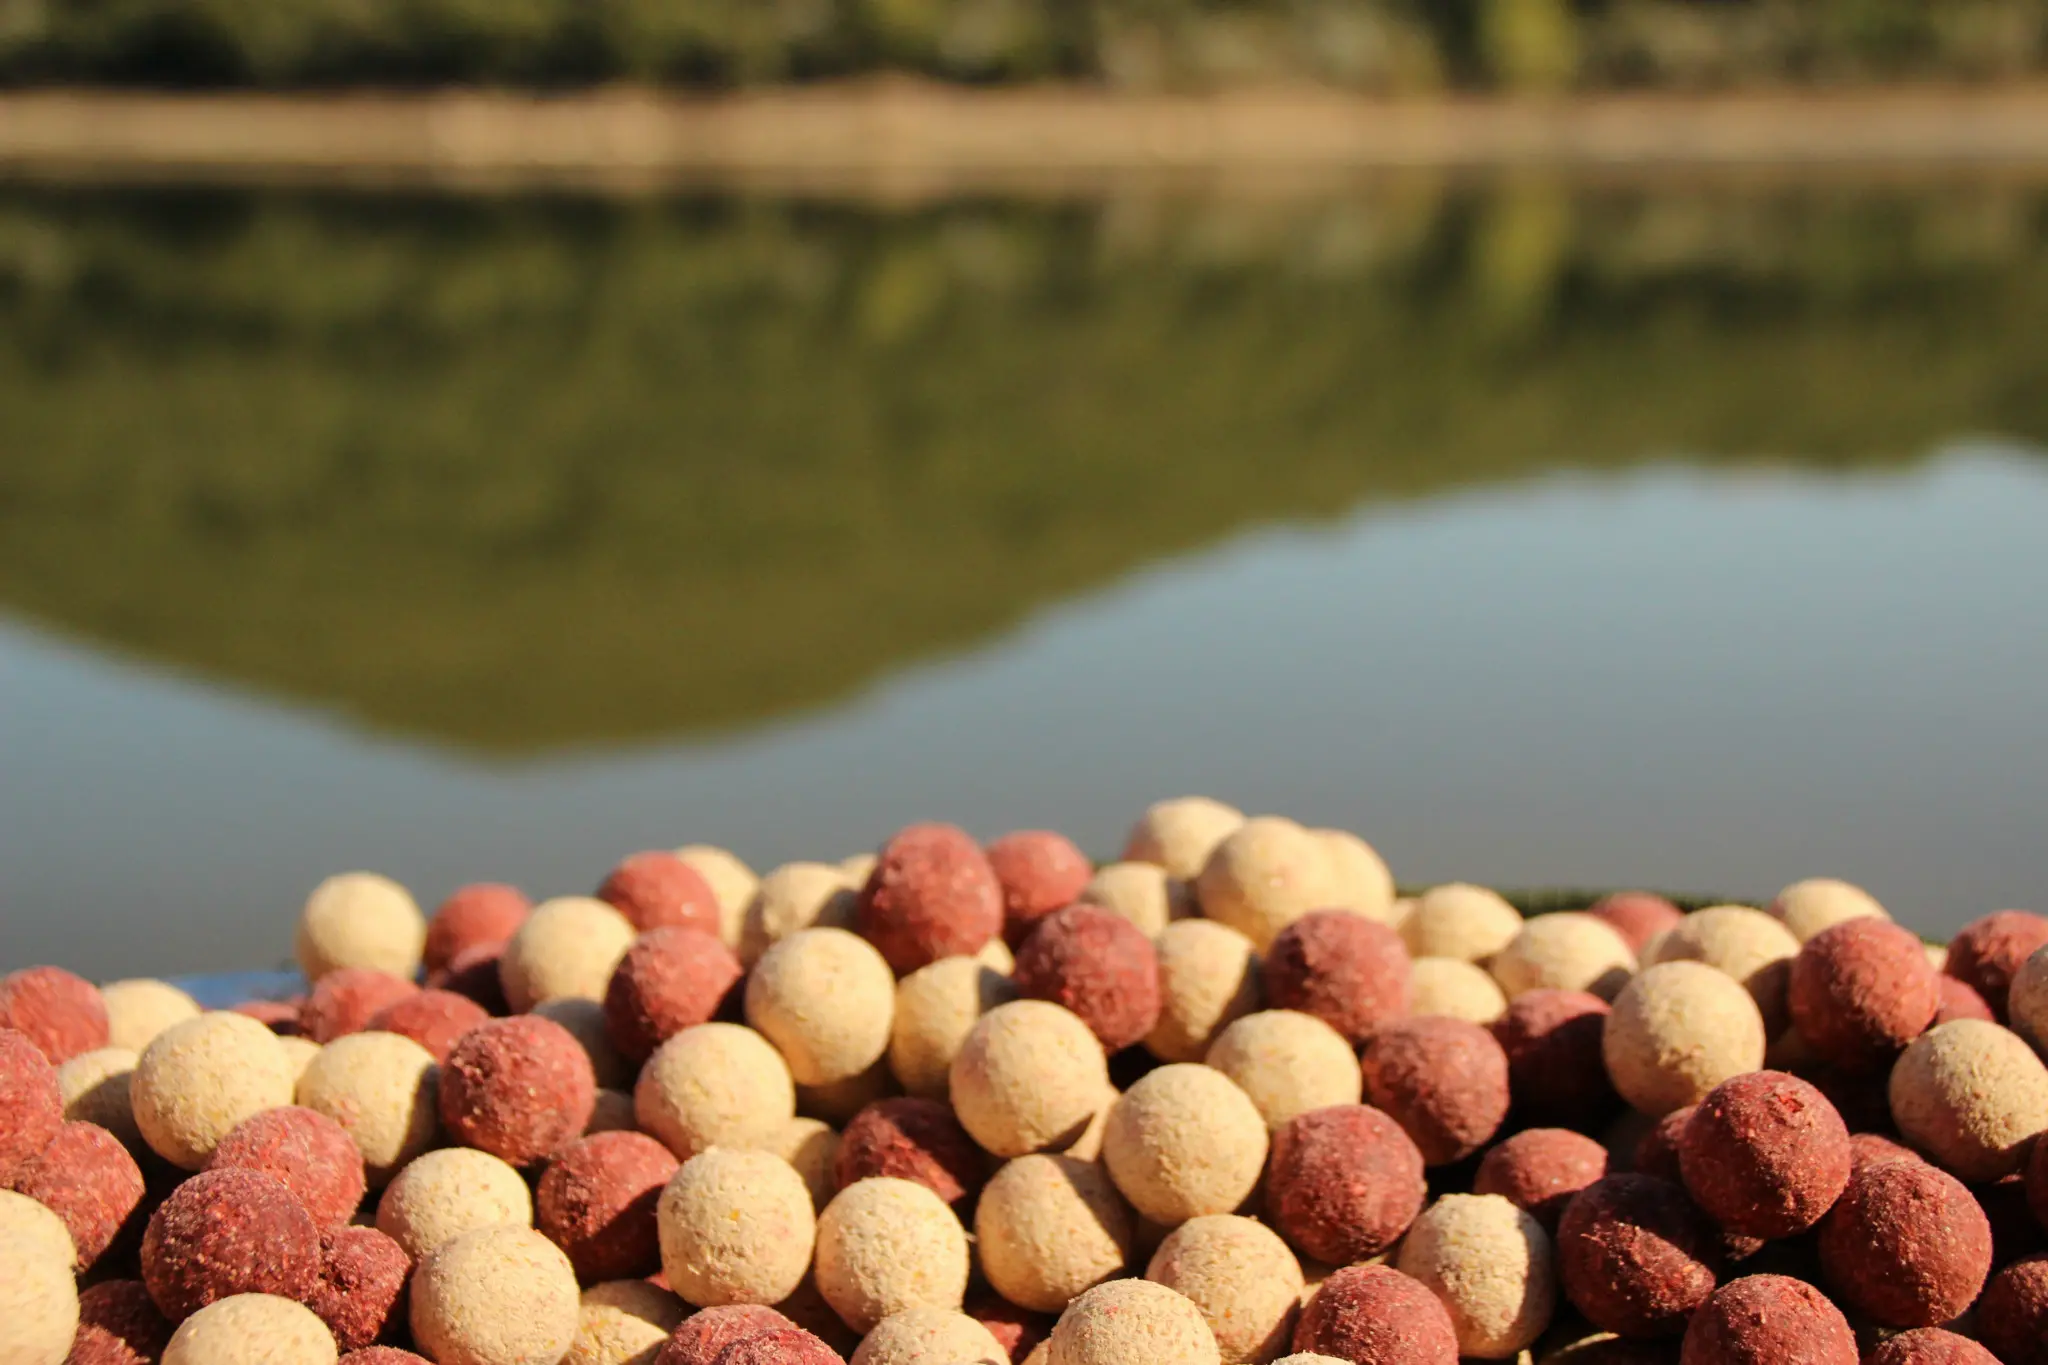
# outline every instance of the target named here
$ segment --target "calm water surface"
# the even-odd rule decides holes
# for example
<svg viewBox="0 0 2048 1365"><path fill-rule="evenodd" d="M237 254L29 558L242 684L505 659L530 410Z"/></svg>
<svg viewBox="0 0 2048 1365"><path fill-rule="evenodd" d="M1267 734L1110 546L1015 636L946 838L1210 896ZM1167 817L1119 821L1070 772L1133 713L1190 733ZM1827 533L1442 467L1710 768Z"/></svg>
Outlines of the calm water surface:
<svg viewBox="0 0 2048 1365"><path fill-rule="evenodd" d="M470 878L581 892L622 852L695 840L728 844L758 866L863 849L909 819L949 817L980 833L1054 825L1105 857L1146 800L1191 790L1364 832L1405 882L1655 886L1752 898L1823 872L1861 880L1917 928L1941 933L1992 907L2048 903L2048 632L2047 195L2012 185L1773 191L1397 185L1298 203L967 204L890 211L767 202L478 201L220 192L0 191L0 963L55 960L97 976L267 965L286 954L297 902L328 871L374 866L434 898Z"/></svg>

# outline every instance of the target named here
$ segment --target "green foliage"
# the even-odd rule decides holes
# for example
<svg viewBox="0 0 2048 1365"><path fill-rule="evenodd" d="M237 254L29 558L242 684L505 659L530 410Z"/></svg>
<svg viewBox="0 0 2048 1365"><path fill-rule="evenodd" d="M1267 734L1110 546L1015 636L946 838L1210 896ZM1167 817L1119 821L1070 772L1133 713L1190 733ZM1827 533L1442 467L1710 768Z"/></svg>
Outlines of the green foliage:
<svg viewBox="0 0 2048 1365"><path fill-rule="evenodd" d="M859 17L881 62L891 66L922 70L946 70L959 75L1036 74L1048 68L1053 47L1048 7L1023 0L860 0Z"/></svg>
<svg viewBox="0 0 2048 1365"><path fill-rule="evenodd" d="M1592 189L1523 181L1441 197L1429 181L1399 181L1333 199L954 204L904 213L776 202L349 196L276 191L10 191L0 196L0 608L102 644L451 744L512 751L716 729L830 701L909 661L966 647L1053 603L1262 522L1343 516L1363 503L1673 457L1871 466L1914 458L1945 437L1982 431L2048 444L2048 192L1962 183L1870 192Z"/></svg>
<svg viewBox="0 0 2048 1365"><path fill-rule="evenodd" d="M1567 88L1574 80L1579 63L1577 23L1566 0L1481 0L1480 38L1488 70L1500 86L1512 90L1551 92Z"/></svg>
<svg viewBox="0 0 2048 1365"><path fill-rule="evenodd" d="M1635 84L1686 88L1806 82L1838 83L1928 75L1972 79L2013 76L2039 71L2048 58L2048 5L2036 0L1839 0L1736 0L1727 4L1690 0L1612 0L1599 22L1582 24L1582 78L1596 84Z"/></svg>
<svg viewBox="0 0 2048 1365"><path fill-rule="evenodd" d="M448 82L572 85L620 79L712 86L900 70L960 81L1081 77L1134 88L1194 88L1306 79L1357 90L1404 91L1453 82L1542 91L1578 84L1708 85L1933 76L2014 77L2048 64L2048 0L1413 0L288 0L0 0L0 84L64 80L269 86Z"/></svg>

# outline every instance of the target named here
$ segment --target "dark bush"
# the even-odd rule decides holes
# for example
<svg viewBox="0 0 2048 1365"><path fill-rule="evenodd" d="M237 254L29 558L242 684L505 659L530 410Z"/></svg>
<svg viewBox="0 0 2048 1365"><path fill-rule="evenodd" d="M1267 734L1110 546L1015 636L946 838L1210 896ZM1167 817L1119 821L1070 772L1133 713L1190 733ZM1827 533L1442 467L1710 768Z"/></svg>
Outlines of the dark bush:
<svg viewBox="0 0 2048 1365"><path fill-rule="evenodd" d="M1986 79L2037 72L2048 58L2048 0L282 0L0 0L0 83L68 81L271 87L464 83L567 87L623 79L707 88L896 70L967 82L1078 78L1127 87L1200 88L1250 81L1305 80L1364 90L1406 90L1443 84L1538 89L1636 84L1683 87L1935 77Z"/></svg>

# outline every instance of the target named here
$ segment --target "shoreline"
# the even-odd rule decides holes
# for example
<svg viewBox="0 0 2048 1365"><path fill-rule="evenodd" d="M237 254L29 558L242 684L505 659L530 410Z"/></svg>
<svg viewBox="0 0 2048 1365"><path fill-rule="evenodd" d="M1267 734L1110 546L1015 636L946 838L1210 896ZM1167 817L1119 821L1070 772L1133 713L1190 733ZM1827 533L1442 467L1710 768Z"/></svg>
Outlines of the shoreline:
<svg viewBox="0 0 2048 1365"><path fill-rule="evenodd" d="M0 176L42 178L285 178L323 181L666 184L695 181L826 191L856 187L910 195L945 189L1058 187L1157 179L1318 180L1355 173L1551 168L1598 172L1964 170L2032 173L2048 169L2048 83L1978 88L1909 87L1867 91L1588 95L1549 101L1477 96L1383 100L1308 90L1249 91L1211 96L1136 96L1081 89L972 89L890 80L700 97L618 89L552 97L476 92L298 95L32 91L0 95Z"/></svg>

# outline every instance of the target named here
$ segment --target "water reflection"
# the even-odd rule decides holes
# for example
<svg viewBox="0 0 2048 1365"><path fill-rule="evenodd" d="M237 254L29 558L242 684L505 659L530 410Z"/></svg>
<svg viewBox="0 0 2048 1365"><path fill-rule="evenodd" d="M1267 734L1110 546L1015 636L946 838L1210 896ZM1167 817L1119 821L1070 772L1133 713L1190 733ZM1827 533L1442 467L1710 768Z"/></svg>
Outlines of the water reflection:
<svg viewBox="0 0 2048 1365"><path fill-rule="evenodd" d="M511 754L709 732L827 703L896 668L994 638L1034 610L1245 527L1564 469L1614 469L1681 451L1703 463L1888 464L1963 432L2048 440L2048 195L2033 187L1957 184L1912 190L1593 189L1518 182L1466 191L1400 182L1330 199L963 204L899 212L780 202L412 199L249 192L10 191L0 209L0 607L67 635L437 743Z"/></svg>
<svg viewBox="0 0 2048 1365"><path fill-rule="evenodd" d="M1185 788L1368 832L1405 880L1648 884L1755 896L1809 872L1857 876L1929 931L2040 893L2048 638L2030 627L2048 593L2048 192L2031 185L1695 189L1411 183L1292 200L963 203L896 211L792 202L396 198L257 191L0 192L0 893L7 960L59 959L101 975L269 962L303 888L343 864L384 867L431 896L479 874L582 890L623 850L707 838L763 864L851 852L908 819L950 814L982 832L1053 823L1105 854L1142 801Z"/></svg>

